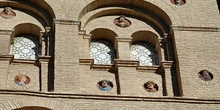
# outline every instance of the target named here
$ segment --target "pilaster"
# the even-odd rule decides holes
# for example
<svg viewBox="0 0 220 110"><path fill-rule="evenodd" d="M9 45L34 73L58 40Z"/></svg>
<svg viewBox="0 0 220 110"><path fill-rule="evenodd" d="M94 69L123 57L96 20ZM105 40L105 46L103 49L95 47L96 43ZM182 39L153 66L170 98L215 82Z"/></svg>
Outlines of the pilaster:
<svg viewBox="0 0 220 110"><path fill-rule="evenodd" d="M165 90L165 95L168 96L174 96L173 92L174 93L172 86L172 78L171 71L172 63L174 62L170 61L162 61L164 62L160 62L162 63L162 67L164 70L164 76L163 74L164 82L164 87L165 85L164 90L165 88L164 92Z"/></svg>
<svg viewBox="0 0 220 110"><path fill-rule="evenodd" d="M56 29L55 34L55 44L54 63L54 87L54 91L57 92L74 92L78 90L77 86L75 85L79 85L79 45L79 37L78 31L79 33L79 27L80 23L79 21L67 20L54 20Z"/></svg>
<svg viewBox="0 0 220 110"><path fill-rule="evenodd" d="M116 41L117 43L116 47L118 50L117 49L118 53L118 57L120 57L116 59L120 59L129 60L131 59L130 56L130 45L131 39L129 38L116 38Z"/></svg>
<svg viewBox="0 0 220 110"><path fill-rule="evenodd" d="M10 39L13 32L13 30L0 30L0 45L1 49L0 50L0 55L8 55L9 54L10 46Z"/></svg>
<svg viewBox="0 0 220 110"><path fill-rule="evenodd" d="M41 80L40 84L41 86L40 90L44 92L47 92L49 88L49 86L54 86L49 84L53 84L53 82L49 82L49 79L52 79L49 77L53 77L52 76L51 74L53 73L49 73L49 70L48 65L51 57L49 56L39 56L39 61L41 70L40 68L41 72L40 70L40 82Z"/></svg>
<svg viewBox="0 0 220 110"><path fill-rule="evenodd" d="M10 63L12 60L14 56L12 55L0 55L0 67L1 71L0 80L1 78L0 83L0 89L5 89L6 87L8 74L8 70Z"/></svg>

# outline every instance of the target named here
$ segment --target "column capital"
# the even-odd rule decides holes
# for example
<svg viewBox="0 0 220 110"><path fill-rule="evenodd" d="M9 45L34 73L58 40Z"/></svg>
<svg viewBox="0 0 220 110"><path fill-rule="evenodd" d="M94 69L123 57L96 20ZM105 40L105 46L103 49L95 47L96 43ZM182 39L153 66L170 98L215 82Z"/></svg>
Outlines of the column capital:
<svg viewBox="0 0 220 110"><path fill-rule="evenodd" d="M162 67L165 68L171 68L173 65L173 61L162 61L161 64Z"/></svg>
<svg viewBox="0 0 220 110"><path fill-rule="evenodd" d="M49 63L49 62L51 58L51 56L43 56L39 55L38 58L39 58L39 62L42 63Z"/></svg>

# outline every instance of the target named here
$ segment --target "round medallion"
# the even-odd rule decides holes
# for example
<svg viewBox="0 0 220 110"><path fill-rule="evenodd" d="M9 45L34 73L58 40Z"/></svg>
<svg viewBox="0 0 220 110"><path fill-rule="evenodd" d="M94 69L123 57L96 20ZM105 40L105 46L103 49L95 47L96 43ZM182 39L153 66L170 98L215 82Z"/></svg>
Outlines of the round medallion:
<svg viewBox="0 0 220 110"><path fill-rule="evenodd" d="M211 81L213 78L213 74L207 70L203 70L198 73L198 77L202 80L207 81Z"/></svg>
<svg viewBox="0 0 220 110"><path fill-rule="evenodd" d="M3 11L1 13L0 11L0 16L6 19L10 19L16 16L16 14L12 9L11 7L5 7Z"/></svg>
<svg viewBox="0 0 220 110"><path fill-rule="evenodd" d="M122 15L123 16L119 16L119 17L114 19L113 23L119 27L121 27L125 28L130 26L131 24L131 22L127 19L126 18L126 17Z"/></svg>
<svg viewBox="0 0 220 110"><path fill-rule="evenodd" d="M16 84L20 86L24 86L30 83L31 80L30 80L29 76L23 74L19 74L15 76L14 81Z"/></svg>
<svg viewBox="0 0 220 110"><path fill-rule="evenodd" d="M108 91L112 89L113 87L113 83L111 81L107 80L102 80L98 82L97 85L98 88L103 91Z"/></svg>
<svg viewBox="0 0 220 110"><path fill-rule="evenodd" d="M158 89L158 85L152 81L149 81L147 82L143 85L146 91L149 92L157 92L159 88Z"/></svg>

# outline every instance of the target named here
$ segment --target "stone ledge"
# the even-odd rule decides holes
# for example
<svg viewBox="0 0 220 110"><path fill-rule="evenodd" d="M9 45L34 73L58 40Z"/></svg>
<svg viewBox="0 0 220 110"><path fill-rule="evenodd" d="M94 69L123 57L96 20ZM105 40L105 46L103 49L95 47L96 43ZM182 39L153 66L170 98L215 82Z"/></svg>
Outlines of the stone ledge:
<svg viewBox="0 0 220 110"><path fill-rule="evenodd" d="M139 65L139 61L131 60L122 60L116 59L114 60L114 64L108 64L110 65L104 64L94 64L94 59L79 59L79 64L82 65L89 65L90 67L90 68L98 70L108 70L112 69L115 70L112 68L125 67L135 67L137 71L138 70L140 71L147 70L151 70L155 71L160 67L159 65L147 66L141 66Z"/></svg>

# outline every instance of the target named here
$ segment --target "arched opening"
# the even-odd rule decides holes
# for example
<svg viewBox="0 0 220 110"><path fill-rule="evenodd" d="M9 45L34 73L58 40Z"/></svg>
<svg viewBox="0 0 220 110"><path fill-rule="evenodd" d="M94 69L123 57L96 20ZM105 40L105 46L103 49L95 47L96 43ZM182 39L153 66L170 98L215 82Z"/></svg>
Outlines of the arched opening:
<svg viewBox="0 0 220 110"><path fill-rule="evenodd" d="M158 29L161 31L161 34L165 32L169 32L170 25L172 24L170 19L168 15L161 9L153 4L149 2L147 2L143 0L136 1L134 0L130 0L129 2L125 2L122 0L117 0L117 2L115 1L104 2L97 0L98 1L94 1L86 6L81 12L78 18L79 20L83 19L84 16L86 16L86 18L90 18L85 21L85 25L92 20L100 17L107 16L116 15L120 16L121 15L125 15L125 16L141 20L152 24ZM83 25L84 25L83 21L82 24Z"/></svg>
<svg viewBox="0 0 220 110"><path fill-rule="evenodd" d="M41 40L40 31L41 29L37 26L33 24L28 24L28 23L26 24L22 24L18 25L14 28L15 30L14 36L12 36L11 45L10 54L13 54L15 59L21 59L32 60L36 60L41 53Z"/></svg>
<svg viewBox="0 0 220 110"><path fill-rule="evenodd" d="M8 1L4 1L0 2L0 7L11 7L13 9L21 11L33 16L34 17L40 20L41 18L42 22L41 23L49 27L51 27L53 24L53 20L55 17L55 15L53 9L44 1L40 1L36 2L36 1L34 2L30 0L26 0L22 1L18 0L10 0L10 2Z"/></svg>

